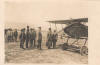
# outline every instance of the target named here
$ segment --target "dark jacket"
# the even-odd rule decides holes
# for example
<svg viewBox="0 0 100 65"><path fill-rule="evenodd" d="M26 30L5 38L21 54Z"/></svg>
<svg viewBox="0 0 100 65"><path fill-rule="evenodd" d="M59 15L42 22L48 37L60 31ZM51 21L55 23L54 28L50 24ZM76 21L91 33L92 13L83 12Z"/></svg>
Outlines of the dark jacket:
<svg viewBox="0 0 100 65"><path fill-rule="evenodd" d="M38 32L38 41L42 41L42 33L40 32Z"/></svg>
<svg viewBox="0 0 100 65"><path fill-rule="evenodd" d="M30 40L35 40L36 38L36 32L34 31L35 32L31 32L30 35Z"/></svg>
<svg viewBox="0 0 100 65"><path fill-rule="evenodd" d="M30 40L30 32L26 32L26 40Z"/></svg>
<svg viewBox="0 0 100 65"><path fill-rule="evenodd" d="M21 33L19 39L20 37L20 41L25 41L26 37L25 33Z"/></svg>
<svg viewBox="0 0 100 65"><path fill-rule="evenodd" d="M16 36L18 36L18 32L16 30L14 33L14 36L18 37Z"/></svg>
<svg viewBox="0 0 100 65"><path fill-rule="evenodd" d="M52 41L52 33L50 32L48 32L47 36L47 40L50 41Z"/></svg>
<svg viewBox="0 0 100 65"><path fill-rule="evenodd" d="M52 39L53 41L57 41L58 35L57 33L56 33L52 35Z"/></svg>

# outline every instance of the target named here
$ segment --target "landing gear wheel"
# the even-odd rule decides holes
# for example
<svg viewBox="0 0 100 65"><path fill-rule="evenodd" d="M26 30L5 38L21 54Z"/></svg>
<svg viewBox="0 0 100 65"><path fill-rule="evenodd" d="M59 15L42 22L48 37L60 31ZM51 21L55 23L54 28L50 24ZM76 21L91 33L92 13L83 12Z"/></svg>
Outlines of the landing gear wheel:
<svg viewBox="0 0 100 65"><path fill-rule="evenodd" d="M83 55L88 55L88 48L86 46L82 46L80 50L80 54Z"/></svg>

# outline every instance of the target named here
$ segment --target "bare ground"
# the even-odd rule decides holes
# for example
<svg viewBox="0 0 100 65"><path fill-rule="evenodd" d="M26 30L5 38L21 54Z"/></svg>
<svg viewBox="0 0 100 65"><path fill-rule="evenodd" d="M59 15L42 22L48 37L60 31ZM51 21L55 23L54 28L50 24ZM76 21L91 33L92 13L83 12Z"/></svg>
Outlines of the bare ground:
<svg viewBox="0 0 100 65"><path fill-rule="evenodd" d="M8 63L39 63L37 64L42 63L49 63L64 64L62 63L67 64L87 64L88 62L88 56L82 56L78 53L76 53L74 52L61 50L61 48L53 49L46 49L48 48L44 45L46 44L42 44L42 50L39 50L35 48L23 50L24 49L19 48L19 42L14 42L12 43L6 43L5 46L5 54L6 58L5 56L5 62Z"/></svg>

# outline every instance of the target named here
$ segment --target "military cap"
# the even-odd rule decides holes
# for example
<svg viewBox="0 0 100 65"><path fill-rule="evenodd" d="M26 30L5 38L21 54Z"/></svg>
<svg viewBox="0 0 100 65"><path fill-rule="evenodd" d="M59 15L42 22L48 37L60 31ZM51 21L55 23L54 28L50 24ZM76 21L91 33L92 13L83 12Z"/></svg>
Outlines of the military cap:
<svg viewBox="0 0 100 65"><path fill-rule="evenodd" d="M51 30L51 28L48 29Z"/></svg>

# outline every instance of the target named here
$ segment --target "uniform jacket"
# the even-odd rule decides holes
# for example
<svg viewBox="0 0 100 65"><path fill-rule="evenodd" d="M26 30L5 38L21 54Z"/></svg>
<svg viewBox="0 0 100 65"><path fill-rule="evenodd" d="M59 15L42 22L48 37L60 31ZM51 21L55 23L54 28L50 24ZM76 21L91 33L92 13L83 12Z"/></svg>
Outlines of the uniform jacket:
<svg viewBox="0 0 100 65"><path fill-rule="evenodd" d="M21 33L20 36L20 41L25 41L26 37L25 33Z"/></svg>
<svg viewBox="0 0 100 65"><path fill-rule="evenodd" d="M52 35L52 39L53 41L57 41L58 35L57 33L53 33Z"/></svg>
<svg viewBox="0 0 100 65"><path fill-rule="evenodd" d="M52 32L48 32L47 37L48 41L52 41Z"/></svg>
<svg viewBox="0 0 100 65"><path fill-rule="evenodd" d="M14 36L18 36L18 32L16 30L14 33Z"/></svg>
<svg viewBox="0 0 100 65"><path fill-rule="evenodd" d="M35 40L36 38L36 32L34 31L35 32L31 32L30 35L30 40Z"/></svg>
<svg viewBox="0 0 100 65"><path fill-rule="evenodd" d="M30 40L30 32L26 32L26 40Z"/></svg>
<svg viewBox="0 0 100 65"><path fill-rule="evenodd" d="M38 41L41 40L42 40L42 33L40 32L38 32Z"/></svg>

